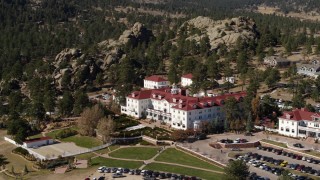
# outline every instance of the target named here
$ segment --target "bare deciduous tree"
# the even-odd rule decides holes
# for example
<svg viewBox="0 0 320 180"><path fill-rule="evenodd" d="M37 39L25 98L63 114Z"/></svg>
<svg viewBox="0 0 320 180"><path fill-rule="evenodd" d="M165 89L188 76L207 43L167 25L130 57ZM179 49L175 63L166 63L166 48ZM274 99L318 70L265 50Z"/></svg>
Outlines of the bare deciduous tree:
<svg viewBox="0 0 320 180"><path fill-rule="evenodd" d="M87 108L82 112L80 116L81 116L78 120L79 133L82 135L91 136L95 135L95 131L94 131L100 119L104 117L104 113L102 108L98 105L96 105L90 108Z"/></svg>
<svg viewBox="0 0 320 180"><path fill-rule="evenodd" d="M110 134L114 131L114 124L113 120L111 116L107 116L109 117L105 117L100 119L97 127L98 133L102 136L102 140L103 142L107 142L110 138Z"/></svg>

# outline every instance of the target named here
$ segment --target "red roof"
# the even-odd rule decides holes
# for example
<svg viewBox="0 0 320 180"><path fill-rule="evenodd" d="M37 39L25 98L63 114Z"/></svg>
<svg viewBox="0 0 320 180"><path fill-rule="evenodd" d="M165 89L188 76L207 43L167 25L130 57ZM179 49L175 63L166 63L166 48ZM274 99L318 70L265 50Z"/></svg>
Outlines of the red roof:
<svg viewBox="0 0 320 180"><path fill-rule="evenodd" d="M154 75L152 76L150 76L144 79L147 80L156 82L160 82L167 81L167 80L160 76Z"/></svg>
<svg viewBox="0 0 320 180"><path fill-rule="evenodd" d="M44 137L36 138L24 141L26 143L28 143L40 141L52 139L53 138L46 136L48 137Z"/></svg>
<svg viewBox="0 0 320 180"><path fill-rule="evenodd" d="M182 76L183 78L192 79L193 75L190 73L188 74L186 74Z"/></svg>
<svg viewBox="0 0 320 180"><path fill-rule="evenodd" d="M246 92L230 93L212 97L204 97L200 98L189 96L184 95L184 91L186 90L181 88L180 93L174 94L171 93L171 89L169 88L164 88L160 89L144 90L132 92L128 97L130 98L137 99L146 99L165 100L170 103L176 104L173 108L187 111L195 109L201 109L214 106L220 106L224 104L223 101L229 97L233 97L237 99L239 101L241 101L241 97L242 98L246 96Z"/></svg>
<svg viewBox="0 0 320 180"><path fill-rule="evenodd" d="M281 118L290 120L299 121L304 120L313 121L313 118L311 117L320 117L320 114L318 113L310 112L307 110L303 108L301 109L297 109L290 111L285 111L281 117Z"/></svg>

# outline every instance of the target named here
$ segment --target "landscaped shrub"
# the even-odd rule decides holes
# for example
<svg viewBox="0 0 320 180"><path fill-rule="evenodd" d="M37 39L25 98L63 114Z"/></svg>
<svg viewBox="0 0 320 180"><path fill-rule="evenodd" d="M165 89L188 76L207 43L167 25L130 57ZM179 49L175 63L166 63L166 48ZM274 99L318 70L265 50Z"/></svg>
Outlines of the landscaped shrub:
<svg viewBox="0 0 320 180"><path fill-rule="evenodd" d="M17 154L25 156L29 154L29 152L25 149L21 147L18 147L14 149L13 148L12 152Z"/></svg>
<svg viewBox="0 0 320 180"><path fill-rule="evenodd" d="M65 129L59 132L55 135L55 138L61 139L76 135L77 134L79 133L75 130L68 128L69 129Z"/></svg>
<svg viewBox="0 0 320 180"><path fill-rule="evenodd" d="M171 134L171 132L161 128L157 127L153 128L153 129L149 127L145 127L145 128L129 131L121 131L113 136L116 137L120 137L118 138L127 137L136 137L142 135L148 136L158 140L170 140Z"/></svg>
<svg viewBox="0 0 320 180"><path fill-rule="evenodd" d="M18 147L14 149L13 148L12 152L19 155L23 156L24 158L30 161L34 161L37 159L33 156L35 155L29 154L29 152L27 150L21 147Z"/></svg>
<svg viewBox="0 0 320 180"><path fill-rule="evenodd" d="M123 130L128 127L136 126L140 124L140 123L134 120L129 118L129 117L124 116L120 115L122 116L117 117L114 122L115 122L115 127L116 131Z"/></svg>
<svg viewBox="0 0 320 180"><path fill-rule="evenodd" d="M59 157L58 159L48 160L40 161L36 162L36 166L39 168L44 169L53 169L58 166L69 164L70 164L74 161L74 157Z"/></svg>

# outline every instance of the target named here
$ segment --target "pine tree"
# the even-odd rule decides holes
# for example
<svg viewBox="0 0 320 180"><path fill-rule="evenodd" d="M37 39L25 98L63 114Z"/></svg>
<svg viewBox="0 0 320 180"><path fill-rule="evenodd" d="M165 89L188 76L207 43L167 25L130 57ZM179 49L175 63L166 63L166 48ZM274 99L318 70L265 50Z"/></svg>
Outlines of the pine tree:
<svg viewBox="0 0 320 180"><path fill-rule="evenodd" d="M247 118L246 126L246 130L247 132L251 132L253 129L253 121L251 112L249 113L247 114L249 114Z"/></svg>

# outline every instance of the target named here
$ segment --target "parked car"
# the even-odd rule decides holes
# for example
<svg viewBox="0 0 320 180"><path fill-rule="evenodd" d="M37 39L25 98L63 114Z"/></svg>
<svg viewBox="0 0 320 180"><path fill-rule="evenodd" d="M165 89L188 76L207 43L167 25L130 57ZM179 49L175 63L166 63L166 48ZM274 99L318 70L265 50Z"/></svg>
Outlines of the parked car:
<svg viewBox="0 0 320 180"><path fill-rule="evenodd" d="M285 167L287 166L288 162L287 161L283 161L280 165L280 166Z"/></svg>
<svg viewBox="0 0 320 180"><path fill-rule="evenodd" d="M130 170L128 168L124 168L123 171L123 173L129 173Z"/></svg>
<svg viewBox="0 0 320 180"><path fill-rule="evenodd" d="M137 169L134 171L135 176L136 175L140 175L141 174L141 170Z"/></svg>
<svg viewBox="0 0 320 180"><path fill-rule="evenodd" d="M302 156L301 155L297 155L296 158L297 160L301 160L302 158Z"/></svg>
<svg viewBox="0 0 320 180"><path fill-rule="evenodd" d="M240 151L240 148L232 148L231 151Z"/></svg>
<svg viewBox="0 0 320 180"><path fill-rule="evenodd" d="M297 169L299 165L297 164L292 164L292 166L290 168L294 170L296 170Z"/></svg>
<svg viewBox="0 0 320 180"><path fill-rule="evenodd" d="M312 169L312 168L308 166L309 167L304 167L301 171L305 173L309 173Z"/></svg>
<svg viewBox="0 0 320 180"><path fill-rule="evenodd" d="M103 172L106 173L110 173L111 172L111 168L105 168Z"/></svg>
<svg viewBox="0 0 320 180"><path fill-rule="evenodd" d="M308 158L306 161L310 163L315 159L312 158Z"/></svg>
<svg viewBox="0 0 320 180"><path fill-rule="evenodd" d="M269 166L265 166L263 169L263 170L268 171L272 170L271 169L271 167Z"/></svg>
<svg viewBox="0 0 320 180"><path fill-rule="evenodd" d="M104 166L102 166L98 168L98 171L99 173L103 173L105 168L107 167Z"/></svg>
<svg viewBox="0 0 320 180"><path fill-rule="evenodd" d="M304 148L304 146L303 145L299 143L296 143L292 145L295 147L300 148Z"/></svg>
<svg viewBox="0 0 320 180"><path fill-rule="evenodd" d="M302 169L306 166L304 165L299 165L296 170L301 171L302 171Z"/></svg>
<svg viewBox="0 0 320 180"><path fill-rule="evenodd" d="M114 178L119 178L124 177L122 173L116 173L111 176Z"/></svg>

